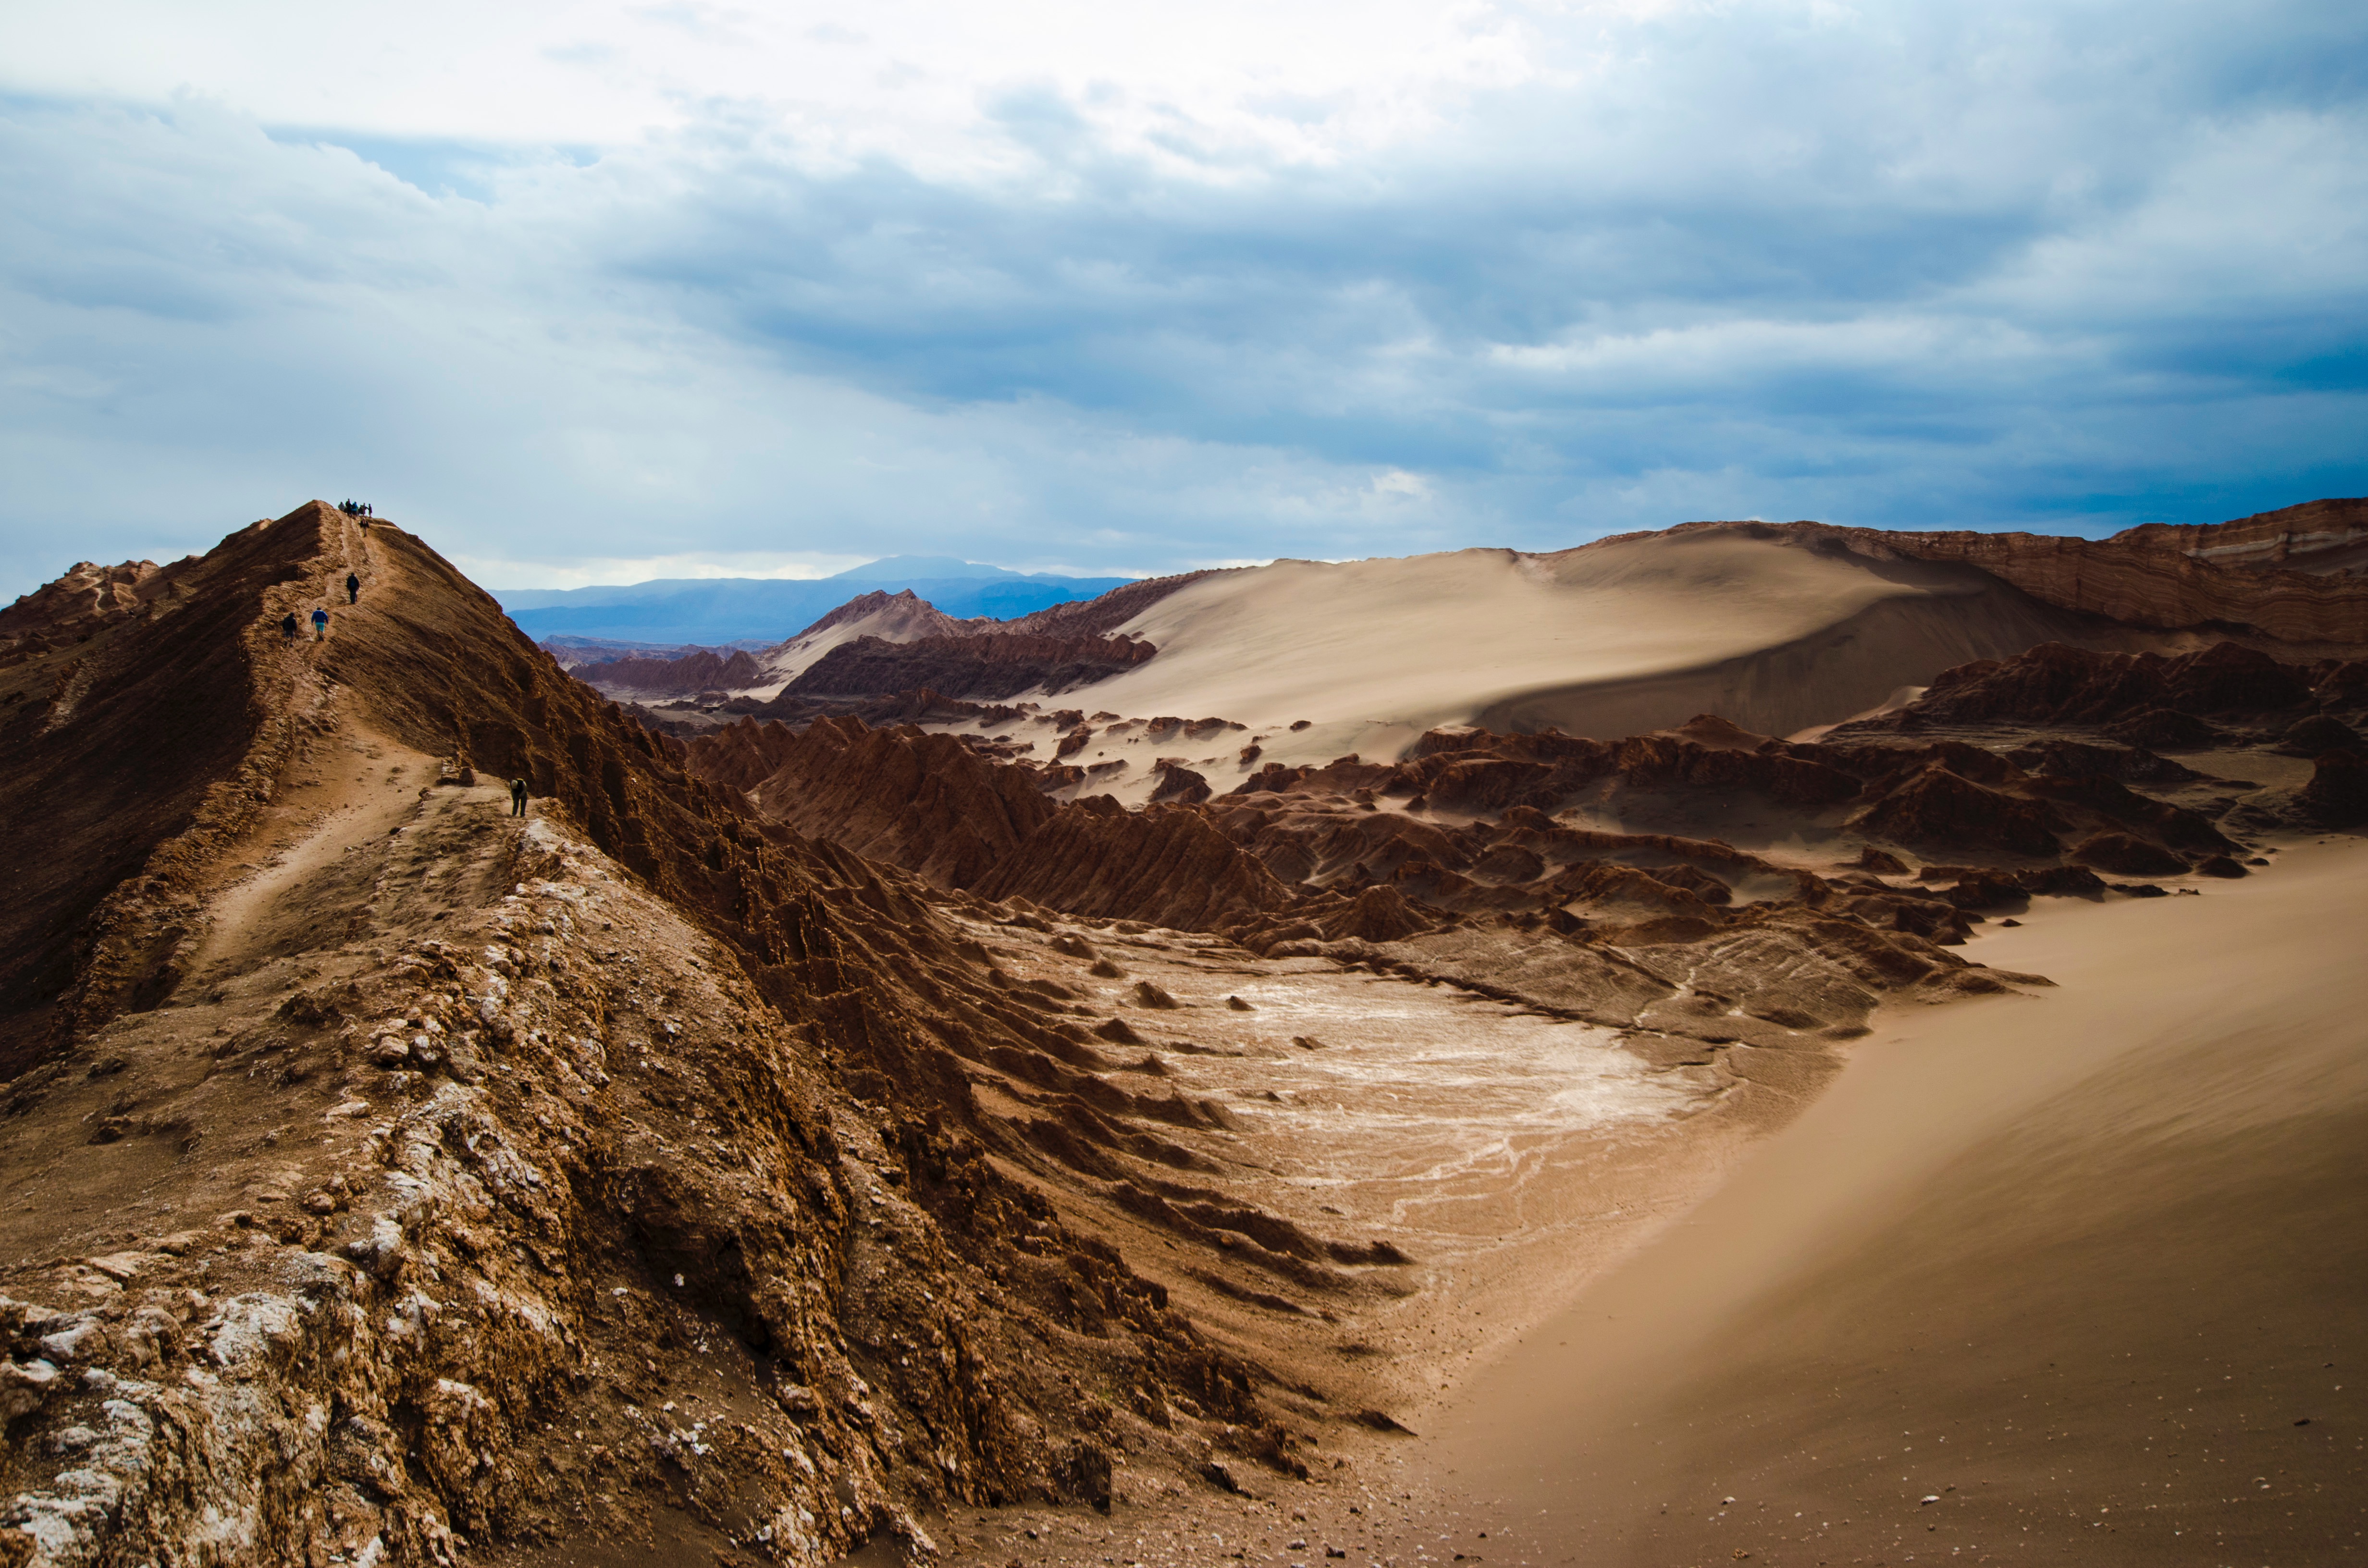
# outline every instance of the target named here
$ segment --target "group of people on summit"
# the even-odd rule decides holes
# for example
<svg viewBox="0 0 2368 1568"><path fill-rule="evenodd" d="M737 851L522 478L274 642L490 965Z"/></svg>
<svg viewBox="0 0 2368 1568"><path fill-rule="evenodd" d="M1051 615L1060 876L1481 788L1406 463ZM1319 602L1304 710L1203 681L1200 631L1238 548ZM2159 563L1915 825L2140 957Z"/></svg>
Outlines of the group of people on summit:
<svg viewBox="0 0 2368 1568"><path fill-rule="evenodd" d="M340 511L350 517L362 518L375 517L371 505L348 499L338 504Z"/></svg>

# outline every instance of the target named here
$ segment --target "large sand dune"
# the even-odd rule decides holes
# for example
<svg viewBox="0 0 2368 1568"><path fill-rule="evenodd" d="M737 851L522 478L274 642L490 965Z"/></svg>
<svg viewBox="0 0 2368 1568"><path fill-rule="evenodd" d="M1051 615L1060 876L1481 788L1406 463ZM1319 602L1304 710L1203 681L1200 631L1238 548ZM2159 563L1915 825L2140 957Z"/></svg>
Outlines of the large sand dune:
<svg viewBox="0 0 2368 1568"><path fill-rule="evenodd" d="M1680 1229L1547 1323L1461 1393L1428 1460L1439 1520L1517 1521L1523 1559L1644 1564L1736 1559L1778 1563L1946 1559L2106 1562L2346 1562L2363 1550L2358 1512L2368 1385L2353 1364L2368 1325L2362 1131L2368 1115L2367 983L2348 957L2368 852L2354 839L2297 847L2278 874L2161 907L2069 908L1986 943L1992 961L2044 961L2058 991L1894 1021L1814 1108L1758 1154Z"/></svg>
<svg viewBox="0 0 2368 1568"><path fill-rule="evenodd" d="M1474 723L1619 736L1713 710L1759 733L1785 733L1876 706L1895 689L1972 659L2009 654L2045 640L2112 640L2118 629L2045 606L1972 567L1868 558L1723 532L1631 540L1541 556L1492 549L1332 564L1292 561L1203 578L1173 594L1121 629L1160 646L1156 660L1092 688L1093 703L1128 714L1214 714L1261 729L1310 720L1326 745L1377 754L1439 724Z"/></svg>

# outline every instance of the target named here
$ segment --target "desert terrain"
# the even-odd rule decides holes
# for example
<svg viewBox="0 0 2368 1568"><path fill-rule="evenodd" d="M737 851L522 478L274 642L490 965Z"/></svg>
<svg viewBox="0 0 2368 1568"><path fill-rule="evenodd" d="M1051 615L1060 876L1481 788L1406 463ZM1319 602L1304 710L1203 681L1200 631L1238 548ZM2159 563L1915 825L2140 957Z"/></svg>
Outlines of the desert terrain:
<svg viewBox="0 0 2368 1568"><path fill-rule="evenodd" d="M415 535L312 503L179 563L79 567L0 617L0 790L19 896L0 916L0 1314L9 1329L0 1562L2331 1562L2352 1551L2363 1431L2345 1350L2362 1340L2360 906L2368 806L2368 504L2328 501L2204 529L2097 541L1720 523L1575 548L1191 574L1003 621L957 621L909 596L865 595L768 650L563 669ZM278 621L321 603L329 634L284 641Z"/></svg>

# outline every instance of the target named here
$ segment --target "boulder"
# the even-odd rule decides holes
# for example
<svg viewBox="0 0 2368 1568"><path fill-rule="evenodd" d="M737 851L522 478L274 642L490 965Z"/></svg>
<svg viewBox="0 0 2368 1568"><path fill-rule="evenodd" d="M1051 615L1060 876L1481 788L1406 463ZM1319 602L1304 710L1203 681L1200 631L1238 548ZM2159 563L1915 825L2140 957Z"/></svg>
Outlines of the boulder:
<svg viewBox="0 0 2368 1568"><path fill-rule="evenodd" d="M2362 745L2362 737L2352 727L2334 716L2321 713L2307 717L2288 727L2280 737L2276 749L2287 755L2315 758L2328 752L2344 749L2359 750Z"/></svg>
<svg viewBox="0 0 2368 1568"><path fill-rule="evenodd" d="M2297 793L2297 801L2316 819L2331 826L2349 826L2368 821L2368 756L2358 750L2346 748L2328 752L2317 758L2313 778Z"/></svg>

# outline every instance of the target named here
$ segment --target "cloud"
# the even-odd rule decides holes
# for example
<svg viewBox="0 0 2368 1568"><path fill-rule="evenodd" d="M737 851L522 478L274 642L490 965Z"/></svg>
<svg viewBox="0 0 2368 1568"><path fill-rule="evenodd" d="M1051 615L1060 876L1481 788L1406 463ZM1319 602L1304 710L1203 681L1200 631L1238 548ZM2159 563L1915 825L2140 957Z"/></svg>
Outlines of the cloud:
<svg viewBox="0 0 2368 1568"><path fill-rule="evenodd" d="M857 36L817 11L527 11L483 51L551 102L546 133L492 132L461 110L278 116L227 66L222 91L163 92L139 50L121 97L20 90L0 113L0 585L18 592L81 556L176 552L307 494L360 494L510 584L575 581L654 559L804 561L912 551L1076 571L1158 571L1216 559L1335 558L1486 543L1540 549L1698 516L1811 516L1880 525L2107 528L2150 517L2202 521L2368 486L2368 23L2345 6L2271 4L2236 17L2198 6L1677 5L1216 9L1240 48L1176 38L1168 60L1074 6L1015 11L1039 58L1004 41L965 62L962 17L920 6L876 6ZM356 85L363 104L407 105L400 74ZM892 67L916 74L893 96L842 84Z"/></svg>

